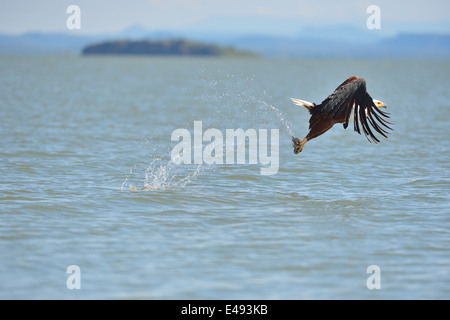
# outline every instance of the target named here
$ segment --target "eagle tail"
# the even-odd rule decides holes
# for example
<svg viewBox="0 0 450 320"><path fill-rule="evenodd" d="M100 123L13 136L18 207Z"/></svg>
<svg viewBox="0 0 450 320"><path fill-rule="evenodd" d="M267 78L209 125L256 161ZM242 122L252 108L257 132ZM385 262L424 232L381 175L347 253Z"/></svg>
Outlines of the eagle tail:
<svg viewBox="0 0 450 320"><path fill-rule="evenodd" d="M292 98L291 99L294 103L296 105L305 107L310 113L312 113L312 109L317 105L314 103L313 103L303 100Z"/></svg>

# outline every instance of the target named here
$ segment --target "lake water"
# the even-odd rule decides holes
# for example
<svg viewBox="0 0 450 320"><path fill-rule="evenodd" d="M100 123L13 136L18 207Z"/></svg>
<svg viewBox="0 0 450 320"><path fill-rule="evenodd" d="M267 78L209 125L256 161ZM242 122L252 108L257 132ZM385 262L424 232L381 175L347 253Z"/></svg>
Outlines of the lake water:
<svg viewBox="0 0 450 320"><path fill-rule="evenodd" d="M113 57L0 57L0 299L445 299L450 299L450 144L448 140L450 125L450 61L357 61L241 59ZM370 143L350 127L346 131L340 125L307 144L300 155L293 154L291 135L302 138L306 136L309 116L306 110L291 104L290 97L320 102L348 77L354 74L366 78L369 94L387 104L394 127L393 133L378 144ZM279 169L275 175L262 175L260 158L257 164L176 164L171 161L171 152L178 142L170 139L175 129L183 128L194 134L194 121L202 121L203 131L214 127L225 135L227 129L279 129ZM381 289L368 290L368 277L371 283L381 283ZM81 284L81 289L68 289L67 281ZM78 265L80 272L66 273L70 265ZM379 266L379 272L366 273L370 265Z"/></svg>

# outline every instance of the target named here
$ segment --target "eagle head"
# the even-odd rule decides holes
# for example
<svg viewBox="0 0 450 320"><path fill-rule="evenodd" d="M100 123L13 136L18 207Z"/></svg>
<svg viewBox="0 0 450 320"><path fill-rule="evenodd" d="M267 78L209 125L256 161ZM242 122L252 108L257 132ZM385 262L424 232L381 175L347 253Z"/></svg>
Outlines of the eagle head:
<svg viewBox="0 0 450 320"><path fill-rule="evenodd" d="M378 107L381 108L387 108L387 107L384 103L379 100L375 99L373 99L374 104Z"/></svg>

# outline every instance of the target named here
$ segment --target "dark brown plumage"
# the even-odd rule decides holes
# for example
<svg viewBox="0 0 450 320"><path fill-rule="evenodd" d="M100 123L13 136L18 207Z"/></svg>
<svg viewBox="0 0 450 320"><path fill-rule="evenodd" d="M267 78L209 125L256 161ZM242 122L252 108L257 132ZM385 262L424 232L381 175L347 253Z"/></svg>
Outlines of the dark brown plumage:
<svg viewBox="0 0 450 320"><path fill-rule="evenodd" d="M292 99L296 104L307 108L311 115L309 122L309 132L303 140L293 137L294 153L298 154L302 151L304 144L308 141L321 135L330 129L337 123L343 123L344 129L348 128L348 124L354 120L354 130L360 134L362 130L368 140L376 143L381 141L373 133L372 129L386 138L388 133L386 129L393 130L386 124L392 124L384 118L389 118L388 113L382 111L379 109L387 106L380 101L372 98L367 92L365 79L356 76L352 76L338 86L334 92L330 95L319 105L299 99Z"/></svg>

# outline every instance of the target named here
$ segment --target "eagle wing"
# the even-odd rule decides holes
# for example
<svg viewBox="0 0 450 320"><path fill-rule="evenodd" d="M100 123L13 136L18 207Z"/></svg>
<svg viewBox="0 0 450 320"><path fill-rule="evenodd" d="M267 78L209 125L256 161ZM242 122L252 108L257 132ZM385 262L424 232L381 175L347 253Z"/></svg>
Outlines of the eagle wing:
<svg viewBox="0 0 450 320"><path fill-rule="evenodd" d="M387 124L391 124L383 118L389 118L388 114L380 110L374 103L372 97L366 92L366 80L353 76L348 79L343 83L319 105L312 109L312 115L310 121L310 128L319 119L324 117L331 118L335 120L344 119L343 124L346 129L348 126L350 116L354 114L354 130L360 134L362 130L369 141L379 142L378 138L374 134L371 127L378 133L387 138L388 133L383 127L392 130Z"/></svg>

